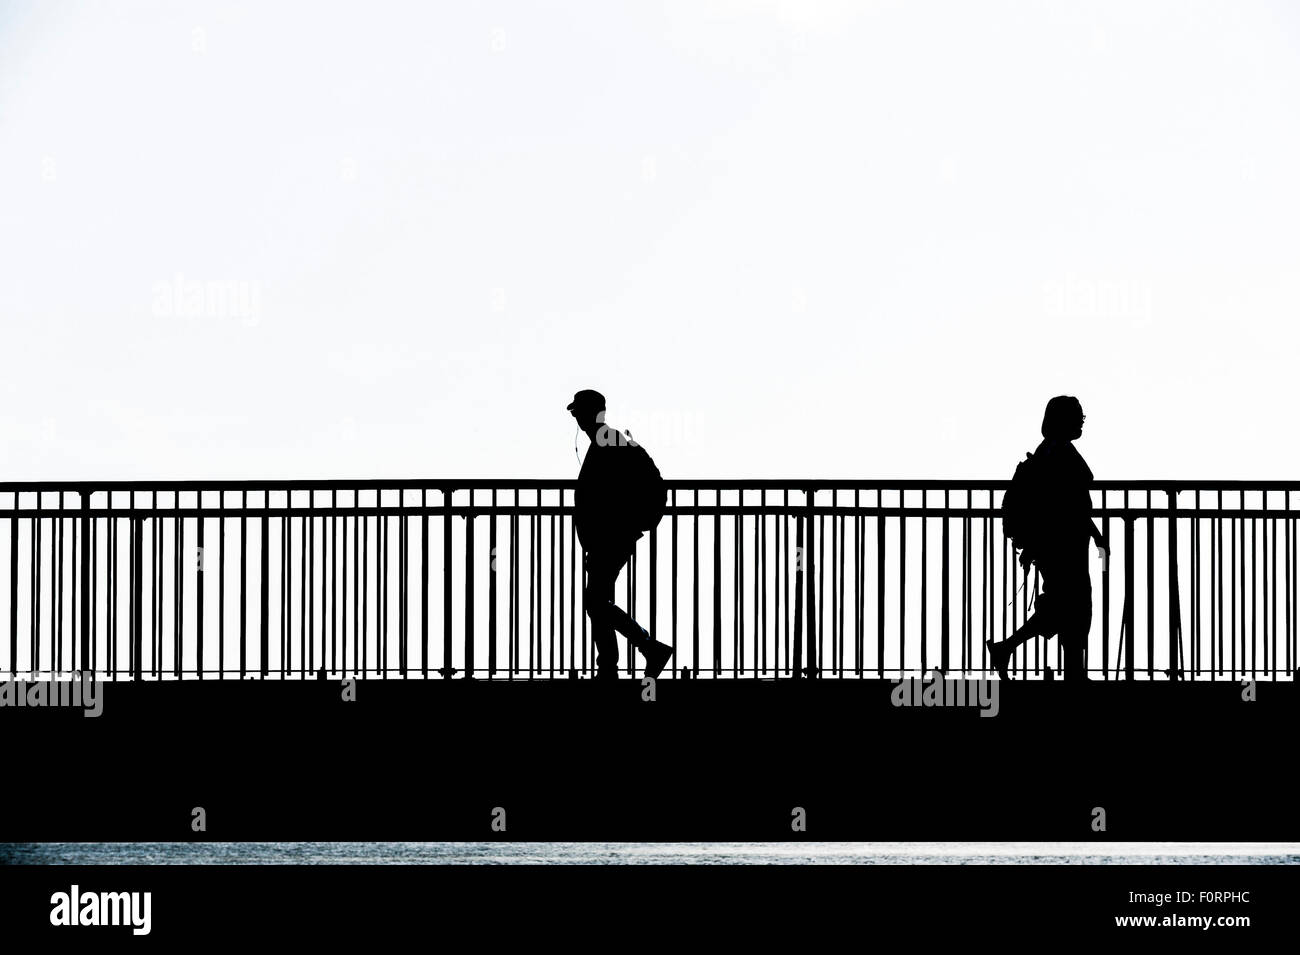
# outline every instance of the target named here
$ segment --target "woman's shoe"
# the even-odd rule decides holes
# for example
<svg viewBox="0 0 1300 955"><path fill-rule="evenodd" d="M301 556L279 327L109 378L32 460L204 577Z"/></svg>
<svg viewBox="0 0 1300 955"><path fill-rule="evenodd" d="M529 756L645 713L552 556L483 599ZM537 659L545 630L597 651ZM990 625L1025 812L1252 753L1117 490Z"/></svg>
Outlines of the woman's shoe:
<svg viewBox="0 0 1300 955"><path fill-rule="evenodd" d="M1010 680L1008 665L1014 649L989 639L985 641L991 662L995 667L1000 679L1005 680Z"/></svg>

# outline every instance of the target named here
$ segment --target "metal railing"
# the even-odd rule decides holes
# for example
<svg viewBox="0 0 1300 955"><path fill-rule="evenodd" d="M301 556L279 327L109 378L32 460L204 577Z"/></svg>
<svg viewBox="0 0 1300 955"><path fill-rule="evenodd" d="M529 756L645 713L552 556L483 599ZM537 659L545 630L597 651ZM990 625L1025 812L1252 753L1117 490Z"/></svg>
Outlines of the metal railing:
<svg viewBox="0 0 1300 955"><path fill-rule="evenodd" d="M105 679L306 678L316 677L533 679L592 675L595 663L582 597L582 555L571 522L574 481L470 481L0 483L0 634L0 674L22 678L90 671ZM929 672L988 673L985 639L1009 636L1030 611L1037 580L1024 581L1001 529L998 506L1008 481L669 481L670 508L656 530L642 538L618 585L619 603L676 652L668 677L801 679L886 678ZM1092 679L1289 679L1296 669L1296 516L1290 504L1300 482L1106 482L1093 485L1094 515L1110 546L1107 570L1093 559L1094 613L1087 658ZM1060 666L1058 641L1033 640L1017 653L1012 665L1020 677L1041 677ZM634 676L640 663L623 642L621 666Z"/></svg>

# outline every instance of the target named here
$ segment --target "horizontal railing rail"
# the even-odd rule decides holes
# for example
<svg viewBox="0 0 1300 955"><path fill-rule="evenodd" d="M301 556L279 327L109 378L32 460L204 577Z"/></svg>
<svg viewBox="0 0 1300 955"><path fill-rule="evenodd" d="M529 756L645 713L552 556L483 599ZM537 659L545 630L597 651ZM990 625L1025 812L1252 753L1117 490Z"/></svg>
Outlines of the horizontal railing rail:
<svg viewBox="0 0 1300 955"><path fill-rule="evenodd" d="M583 603L583 555L573 525L574 480L439 480L0 482L0 634L0 674L21 679L90 672L107 679L475 678L505 680L591 676L596 665ZM676 651L668 677L796 679L891 678L934 671L980 676L991 672L984 640L1008 637L1031 612L1039 581L1023 577L1002 530L999 508L1008 481L798 480L669 481L669 508L656 530L643 537L618 583L619 604ZM1296 495L1300 481L1096 481L1091 496L1111 559L1093 562L1093 616L1087 663L1093 679L1291 679L1296 671ZM1017 652L1012 667L1020 677L1041 678L1060 671L1059 641L1033 641ZM624 672L636 676L640 663L623 644Z"/></svg>

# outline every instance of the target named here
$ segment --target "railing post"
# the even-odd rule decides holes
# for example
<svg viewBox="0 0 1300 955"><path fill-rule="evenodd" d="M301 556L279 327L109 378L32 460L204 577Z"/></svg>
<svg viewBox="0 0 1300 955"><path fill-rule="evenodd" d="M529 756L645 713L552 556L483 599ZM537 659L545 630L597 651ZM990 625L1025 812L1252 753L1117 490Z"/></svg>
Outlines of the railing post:
<svg viewBox="0 0 1300 955"><path fill-rule="evenodd" d="M259 611L260 624L259 641L260 675L264 680L269 674L269 519L264 513L260 522L260 566ZM270 490L264 492L264 506L267 506Z"/></svg>
<svg viewBox="0 0 1300 955"><path fill-rule="evenodd" d="M804 582L806 551L804 544L804 516L795 518L796 530L795 555L796 566L795 577L794 629L791 668L791 676L795 679L802 679L803 637L803 626Z"/></svg>
<svg viewBox="0 0 1300 955"><path fill-rule="evenodd" d="M807 636L805 642L807 653L807 666L804 674L810 677L818 676L817 655L816 580L814 563L815 545L815 516L813 512L815 496L815 488L808 488L807 493L806 509L807 535L806 561L807 569L805 576L807 584L807 598L806 602L807 620Z"/></svg>
<svg viewBox="0 0 1300 955"><path fill-rule="evenodd" d="M204 587L206 566L205 565L206 556L204 550L205 535L204 530L205 520L201 512L202 502L202 492L200 489L197 496L198 507L200 511L196 521L196 624L196 678L200 681L204 679L204 643ZM286 517L285 525L288 526L289 521Z"/></svg>
<svg viewBox="0 0 1300 955"><path fill-rule="evenodd" d="M1168 672L1171 680L1181 679L1182 673L1181 627L1177 550L1177 491L1170 488L1167 492L1168 499L1169 519L1168 547L1169 601L1169 665Z"/></svg>
<svg viewBox="0 0 1300 955"><path fill-rule="evenodd" d="M143 618L142 595L142 545L143 519L132 516L130 520L131 588L131 615L130 619L131 631L131 661L132 679L138 682L142 679L143 665L142 624ZM134 494L130 505L134 508Z"/></svg>
<svg viewBox="0 0 1300 955"><path fill-rule="evenodd" d="M19 567L18 548L20 525L19 515L20 511L20 492L15 490L13 494L13 515L11 519L10 552L10 589L9 620L10 674L17 680L18 668L18 649L17 632L18 610L18 571Z"/></svg>
<svg viewBox="0 0 1300 955"><path fill-rule="evenodd" d="M948 513L949 493L945 489L944 496L944 507L941 534L941 659L940 668L944 674L949 673L951 664L949 643L950 632L950 518Z"/></svg>
<svg viewBox="0 0 1300 955"><path fill-rule="evenodd" d="M1135 660L1134 646L1135 642L1133 597L1134 577L1134 533L1133 518L1126 515L1124 519L1124 544L1125 548L1124 573L1125 598L1123 624L1125 640L1125 678L1130 681L1134 678Z"/></svg>
<svg viewBox="0 0 1300 955"><path fill-rule="evenodd" d="M474 537L474 515L472 510L466 514L465 551L466 556L465 585L465 679L473 679L474 675L474 562L475 558Z"/></svg>
<svg viewBox="0 0 1300 955"><path fill-rule="evenodd" d="M421 635L422 677L428 679L429 642L429 514L421 513L421 563L420 567L421 591ZM427 491L422 491L421 496L422 507L427 503Z"/></svg>
<svg viewBox="0 0 1300 955"><path fill-rule="evenodd" d="M90 579L91 574L90 523L89 509L92 490L84 489L80 492L82 513L80 521L81 548L80 553L80 636L81 670L83 676L92 674L90 647L90 636L92 612Z"/></svg>
<svg viewBox="0 0 1300 955"><path fill-rule="evenodd" d="M453 665L452 624L452 512L453 488L445 487L441 489L443 496L443 663L438 672L445 678L451 678L455 671Z"/></svg>

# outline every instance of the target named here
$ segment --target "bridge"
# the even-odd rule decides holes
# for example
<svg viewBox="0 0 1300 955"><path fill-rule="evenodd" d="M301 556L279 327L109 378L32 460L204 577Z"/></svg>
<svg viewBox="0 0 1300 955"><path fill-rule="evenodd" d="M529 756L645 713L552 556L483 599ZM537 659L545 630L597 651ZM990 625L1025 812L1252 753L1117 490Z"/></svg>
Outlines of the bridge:
<svg viewBox="0 0 1300 955"><path fill-rule="evenodd" d="M647 687L624 643L624 681L597 682L582 594L582 555L573 531L573 481L421 481L0 484L0 677L9 695L96 681L103 713L89 720L75 706L0 708L6 740L45 768L9 789L0 840L411 839L1300 840L1287 773L1295 745L1296 482L1101 482L1093 487L1094 512L1111 554L1105 568L1095 556L1088 683L1058 683L1057 641L1034 641L1017 654L1013 681L989 680L984 639L1009 635L1031 610L1037 581L1023 578L999 523L1004 481L670 481L668 512L619 580L619 602L676 651L673 669ZM927 688L940 705L899 705L903 677ZM945 688L958 682L984 691L956 706ZM202 835L189 827L195 806L210 820ZM508 831L489 828L495 809L508 810ZM806 811L808 829L791 831L792 807Z"/></svg>

